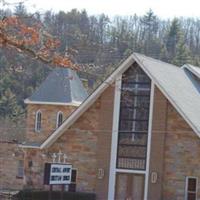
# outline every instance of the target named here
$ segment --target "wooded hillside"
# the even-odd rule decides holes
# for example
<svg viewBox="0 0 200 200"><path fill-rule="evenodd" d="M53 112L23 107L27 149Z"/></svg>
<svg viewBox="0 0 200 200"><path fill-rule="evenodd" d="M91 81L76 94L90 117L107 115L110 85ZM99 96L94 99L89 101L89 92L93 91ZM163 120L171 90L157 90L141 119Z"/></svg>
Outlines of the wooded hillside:
<svg viewBox="0 0 200 200"><path fill-rule="evenodd" d="M7 16L16 15L27 20L37 20L43 23L45 30L51 34L57 37L61 42L59 51L70 54L71 58L75 63L87 65L87 72L96 76L97 69L100 80L120 60L126 57L133 51L142 53L161 60L181 66L186 63L190 63L194 65L200 66L200 19L194 18L178 18L171 20L165 20L161 19L150 10L143 16L138 16L134 14L131 16L110 18L104 14L97 16L89 16L86 11L78 11L74 9L69 12L63 12L55 13L48 11L42 14L38 13L31 14L27 12L23 4L19 4L12 13L10 10L0 10L0 15L1 19ZM10 118L15 120L20 116L24 116L24 107L23 100L30 95L47 75L51 68L42 63L28 57L13 50L2 48L0 50L0 118Z"/></svg>

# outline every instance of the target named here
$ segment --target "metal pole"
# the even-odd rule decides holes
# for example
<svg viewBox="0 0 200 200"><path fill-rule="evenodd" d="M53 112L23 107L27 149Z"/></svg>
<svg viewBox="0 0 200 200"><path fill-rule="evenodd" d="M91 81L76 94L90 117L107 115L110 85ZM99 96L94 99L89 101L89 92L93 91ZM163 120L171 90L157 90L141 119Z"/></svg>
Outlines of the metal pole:
<svg viewBox="0 0 200 200"><path fill-rule="evenodd" d="M48 200L51 200L52 199L52 195L53 185L50 185L49 193L48 198Z"/></svg>
<svg viewBox="0 0 200 200"><path fill-rule="evenodd" d="M66 185L61 185L61 200L63 200L64 192L64 186Z"/></svg>

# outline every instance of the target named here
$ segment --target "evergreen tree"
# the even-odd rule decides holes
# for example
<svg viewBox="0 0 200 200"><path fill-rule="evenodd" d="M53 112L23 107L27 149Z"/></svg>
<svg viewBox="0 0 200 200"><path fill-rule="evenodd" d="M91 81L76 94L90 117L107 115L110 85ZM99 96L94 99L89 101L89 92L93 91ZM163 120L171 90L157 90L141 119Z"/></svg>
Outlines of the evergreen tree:
<svg viewBox="0 0 200 200"><path fill-rule="evenodd" d="M157 39L158 27L159 22L157 17L153 12L151 9L141 18L141 25L143 30L142 31L142 36L144 43L144 49L143 53L149 55L153 57L159 57L160 47L160 42L158 38Z"/></svg>
<svg viewBox="0 0 200 200"><path fill-rule="evenodd" d="M176 55L177 45L178 44L182 34L183 34L181 30L181 26L179 21L176 17L171 23L170 27L169 28L169 32L168 30L167 37L166 46L168 53L168 61L172 61L173 57Z"/></svg>
<svg viewBox="0 0 200 200"><path fill-rule="evenodd" d="M15 5L14 14L14 15L21 16L19 17L26 16L27 15L27 11L25 6L24 6L23 2L19 2L19 5L18 3L16 7Z"/></svg>
<svg viewBox="0 0 200 200"><path fill-rule="evenodd" d="M178 66L181 66L187 63L191 63L192 65L191 53L188 47L185 43L183 38L182 36L179 40L179 41L176 47L176 53L174 58L172 62L174 62L172 63Z"/></svg>
<svg viewBox="0 0 200 200"><path fill-rule="evenodd" d="M16 117L19 117L23 112L22 108L17 104L16 97L11 91L12 90L8 89L1 94L0 105L0 109L1 117L5 118L16 119Z"/></svg>

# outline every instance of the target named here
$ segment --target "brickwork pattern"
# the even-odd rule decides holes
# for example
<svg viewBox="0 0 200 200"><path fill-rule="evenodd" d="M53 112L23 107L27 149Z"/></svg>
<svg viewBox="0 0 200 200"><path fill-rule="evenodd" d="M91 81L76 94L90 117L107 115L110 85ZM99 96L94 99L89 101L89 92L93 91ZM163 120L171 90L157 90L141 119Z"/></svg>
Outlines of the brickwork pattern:
<svg viewBox="0 0 200 200"><path fill-rule="evenodd" d="M65 119L78 107L73 106L53 105L47 105L33 104L29 104L27 107L27 129L26 140L29 142L36 142L40 143L44 141L47 137L54 132L56 128L57 114L59 111L63 112L63 119ZM35 132L35 123L36 113L39 109L40 110L42 114L42 127L40 132Z"/></svg>
<svg viewBox="0 0 200 200"><path fill-rule="evenodd" d="M48 187L43 186L43 178L44 162L53 162L51 157L52 153L61 151L68 156L68 162L73 164L73 167L78 170L77 183L77 191L94 192L97 194L98 199L106 199L107 197L110 157L111 138L112 128L113 101L114 95L114 89L112 86L107 89L89 109L74 123L72 127L68 130L49 148L43 151L30 149L26 150L25 178L26 186L30 188L44 189ZM97 174L99 167L105 171L105 175L103 179L98 179ZM33 163L31 167L29 163Z"/></svg>
<svg viewBox="0 0 200 200"><path fill-rule="evenodd" d="M48 189L48 187L43 185L44 162L52 162L52 153L58 153L60 150L68 156L68 162L73 164L73 167L78 169L77 184L77 191L95 192L98 199L107 199L111 143L113 112L114 89L111 85L86 112L48 149L44 150L30 149L25 149L25 175L24 179L16 179L17 160L24 159L16 144L6 144L0 145L0 162L4 164L0 166L0 174L2 187L21 188L24 181L24 187L29 188ZM196 176L200 181L200 172L199 168L200 158L200 139L175 109L157 88L155 89L152 132L152 144L151 149L150 172L158 172L158 180L156 184L151 183L151 179L149 179L149 196L148 200L183 200L185 193L185 182L186 176ZM29 108L28 126L33 128L27 132L28 136L31 141L40 141L49 135L50 132L39 135L33 132L35 112L40 108L44 114L47 112L46 118L43 119L46 127L52 130L55 128L56 118L56 113L62 109L60 107L56 107L47 106L43 108L38 105L31 105ZM97 178L98 169L104 169L105 175L102 180ZM198 199L200 199L200 193L198 193ZM12 159L14 154L16 159ZM199 183L198 190L200 189Z"/></svg>
<svg viewBox="0 0 200 200"><path fill-rule="evenodd" d="M196 176L200 181L200 171L199 167L200 159L200 140L199 138L185 121L180 115L173 107L170 103L168 107L167 124L167 128L165 146L165 156L164 171L163 192L164 200L180 200L184 199L185 192L185 188L186 176ZM200 191L200 184L198 184L198 191ZM200 197L200 192L198 192L198 200Z"/></svg>
<svg viewBox="0 0 200 200"><path fill-rule="evenodd" d="M0 190L9 189L13 189L15 190L22 189L23 185L23 179L20 177L18 177L18 164L19 160L23 161L24 159L23 155L24 155L22 150L20 148L19 149L17 144L9 142L0 142Z"/></svg>

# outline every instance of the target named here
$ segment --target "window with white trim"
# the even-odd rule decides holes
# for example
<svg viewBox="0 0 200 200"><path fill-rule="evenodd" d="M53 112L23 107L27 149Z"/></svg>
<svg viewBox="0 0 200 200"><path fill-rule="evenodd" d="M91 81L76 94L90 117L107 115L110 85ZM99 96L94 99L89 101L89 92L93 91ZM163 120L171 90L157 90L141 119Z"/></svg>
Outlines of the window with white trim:
<svg viewBox="0 0 200 200"><path fill-rule="evenodd" d="M57 129L63 122L63 114L60 110L57 114L57 118L56 127Z"/></svg>
<svg viewBox="0 0 200 200"><path fill-rule="evenodd" d="M130 68L123 73L122 78L121 96L119 121L118 140L117 164L117 168L123 169L146 170L146 158L148 135L149 110L150 102L150 98L151 80L139 66L136 62Z"/></svg>
<svg viewBox="0 0 200 200"><path fill-rule="evenodd" d="M35 123L35 130L36 132L40 132L41 130L41 129L42 123L41 125L42 121L41 122L42 118L42 114L40 110L36 112Z"/></svg>
<svg viewBox="0 0 200 200"><path fill-rule="evenodd" d="M197 185L198 181L196 177L186 177L186 192L185 190L186 195L184 196L186 196L185 200L197 200Z"/></svg>

